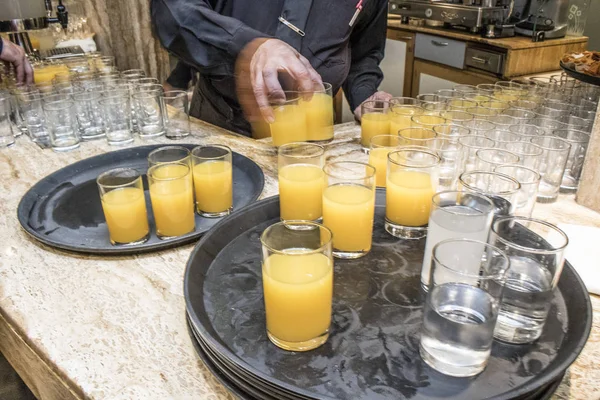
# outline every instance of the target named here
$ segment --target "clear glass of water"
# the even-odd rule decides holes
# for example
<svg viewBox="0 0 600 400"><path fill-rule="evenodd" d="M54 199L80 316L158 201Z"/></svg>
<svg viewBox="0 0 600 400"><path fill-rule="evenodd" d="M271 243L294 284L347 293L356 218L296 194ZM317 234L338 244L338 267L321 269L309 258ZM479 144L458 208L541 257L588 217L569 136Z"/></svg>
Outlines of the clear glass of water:
<svg viewBox="0 0 600 400"><path fill-rule="evenodd" d="M421 282L423 289L427 291L430 283L431 259L433 248L443 240L464 238L486 242L488 238L494 212L494 204L486 196L460 191L444 191L433 196L423 263L421 275Z"/></svg>
<svg viewBox="0 0 600 400"><path fill-rule="evenodd" d="M492 343L506 275L509 265L508 257L496 247L477 240L467 239L451 239L440 242L433 248L432 265L428 292L423 313L423 324L420 342L420 355L429 366L444 374L457 377L473 376L483 371L490 357Z"/></svg>
<svg viewBox="0 0 600 400"><path fill-rule="evenodd" d="M568 244L568 236L557 227L545 221L523 217L503 217L493 223L489 243L503 250L510 260L510 269L506 277L506 283L494 336L498 340L515 344L531 343L540 337L549 311L552 298L563 268L565 250Z"/></svg>

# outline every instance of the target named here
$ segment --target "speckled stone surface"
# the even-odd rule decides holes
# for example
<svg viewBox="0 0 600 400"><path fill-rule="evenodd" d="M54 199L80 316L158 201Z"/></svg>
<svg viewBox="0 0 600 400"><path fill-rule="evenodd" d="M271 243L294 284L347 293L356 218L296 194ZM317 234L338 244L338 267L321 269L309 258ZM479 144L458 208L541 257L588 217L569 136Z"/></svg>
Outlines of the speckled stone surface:
<svg viewBox="0 0 600 400"><path fill-rule="evenodd" d="M40 394L51 384L59 388L43 398L140 399L230 399L234 398L216 380L196 356L187 332L182 282L184 270L192 245L161 252L128 257L111 257L85 256L62 252L39 244L20 229L15 210L22 195L42 177L68 164L97 154L116 149L101 141L82 143L80 149L63 154L41 149L21 136L14 147L0 150L0 317L0 342L9 330L14 337L9 344L0 345L11 363L23 366L19 372L29 376L24 380ZM591 337L583 353L572 367L554 399L600 399L600 298L593 296L594 324ZM196 121L193 125L194 135L184 141L188 143L222 143L255 160L265 171L265 188L261 197L277 194L276 169L276 150L265 141L253 141ZM578 205L570 195L551 205L537 205L535 214L550 221L600 226L600 214ZM358 143L359 128L352 124L336 126L336 140L326 145L328 160L367 160ZM175 142L164 139L142 142L137 139L134 145ZM28 373L27 366L34 365L45 373Z"/></svg>

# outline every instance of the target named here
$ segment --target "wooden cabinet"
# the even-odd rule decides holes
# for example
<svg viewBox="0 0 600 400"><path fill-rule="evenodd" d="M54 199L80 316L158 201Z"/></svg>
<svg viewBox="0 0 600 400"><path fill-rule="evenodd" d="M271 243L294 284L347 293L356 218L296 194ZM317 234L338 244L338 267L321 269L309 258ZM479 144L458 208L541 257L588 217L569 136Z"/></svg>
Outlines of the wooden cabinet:
<svg viewBox="0 0 600 400"><path fill-rule="evenodd" d="M465 84L476 85L482 83L495 83L498 79L496 76L473 72L469 70L456 69L445 65L419 59L415 59L413 64L412 85L412 89L410 97L414 97L420 94L427 93L431 93L441 89L448 89L458 84Z"/></svg>

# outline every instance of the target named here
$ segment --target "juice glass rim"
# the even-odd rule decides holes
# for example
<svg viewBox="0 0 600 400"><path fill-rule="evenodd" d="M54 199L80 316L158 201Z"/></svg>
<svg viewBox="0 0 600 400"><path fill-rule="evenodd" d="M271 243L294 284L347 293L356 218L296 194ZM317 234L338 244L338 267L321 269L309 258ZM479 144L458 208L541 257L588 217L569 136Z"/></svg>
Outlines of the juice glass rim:
<svg viewBox="0 0 600 400"><path fill-rule="evenodd" d="M99 175L96 179L96 183L100 186L113 189L129 186L137 180L141 178L141 174L137 170L133 168L123 167L118 167L120 168L115 168L105 171ZM132 172L131 181L121 184L115 185L105 184L100 181L108 175L116 173L118 172Z"/></svg>
<svg viewBox="0 0 600 400"><path fill-rule="evenodd" d="M464 185L466 189L485 195L487 193L500 196L505 195L511 195L517 193L521 188L521 184L514 178L508 175L500 173L487 171L477 170L472 171L464 172L459 176L459 180L463 186ZM475 174L496 176L511 182L516 185L516 189L510 190L496 191L492 192L488 190L481 189L471 184L465 182L463 179L464 176L470 176Z"/></svg>
<svg viewBox="0 0 600 400"><path fill-rule="evenodd" d="M446 191L442 191L437 193L432 196L432 204L438 207L438 209L442 210L447 213L455 215L472 215L474 214L458 211L450 210L446 210L441 204L441 197L447 194L462 194L471 196L476 197L481 200L488 205L489 209L487 212L493 212L495 206L493 202L487 197L479 193L475 193L467 192L459 190L448 190Z"/></svg>
<svg viewBox="0 0 600 400"><path fill-rule="evenodd" d="M324 252L323 250L332 245L333 239L333 232L323 224L312 221L302 220L287 220L285 221L281 221L268 226L260 235L260 239L261 245L268 249L272 253L286 255L298 255L300 256L314 254L320 254ZM322 241L322 233L324 229L329 235L328 239L317 248L296 253L292 253L285 250L278 250L266 243L266 237L265 237L269 230L277 226L282 226L292 232L298 233L299 232L307 232L307 230L297 230L289 229L287 225L310 225L320 229L320 235Z"/></svg>
<svg viewBox="0 0 600 400"><path fill-rule="evenodd" d="M187 148L183 146L175 145L169 145L167 146L162 146L150 152L147 157L148 161L154 165L169 163L177 163L182 161L189 157L190 157L191 151ZM168 161L164 162L156 161L157 162L151 161L151 158L158 153L167 150L183 150L187 155L178 160Z"/></svg>
<svg viewBox="0 0 600 400"><path fill-rule="evenodd" d="M441 241L434 246L432 250L432 260L436 262L436 266L441 266L445 269L450 271L454 274L468 278L475 278L477 282L495 280L501 279L505 276L509 269L510 261L507 255L498 247L482 241L464 238L452 238ZM482 276L478 269L477 273L469 273L462 271L460 271L440 261L435 251L440 247L445 246L455 246L456 242L467 243L471 243L484 246L483 255L488 249L492 249L503 258L504 262L503 264L504 268L501 269L495 274L486 275Z"/></svg>
<svg viewBox="0 0 600 400"><path fill-rule="evenodd" d="M435 167L437 165L441 162L441 158L437 152L431 150L426 147L420 146L402 146L397 150L389 153L387 157L388 161L398 166L405 167L413 169L423 169ZM415 151L424 153L430 156L431 162L427 164L413 164L408 161L403 162L391 159L393 156L405 152L413 152Z"/></svg>
<svg viewBox="0 0 600 400"><path fill-rule="evenodd" d="M298 142L291 142L279 146L277 152L279 156L287 157L297 159L305 159L319 157L323 156L325 152L325 148L321 145L316 143ZM300 148L302 147L314 149L317 152L314 154L283 154L283 152L289 149L296 148Z"/></svg>
<svg viewBox="0 0 600 400"><path fill-rule="evenodd" d="M382 138L386 137L389 139L399 139L398 135L388 134L381 134L383 135L378 135L372 136L369 142L370 146L371 149L382 148L395 148L399 146L395 145L385 145L377 144L373 143L373 140L377 138Z"/></svg>
<svg viewBox="0 0 600 400"><path fill-rule="evenodd" d="M512 216L507 216L496 219L492 224L491 231L495 234L498 240L504 244L512 248L530 253L539 254L551 254L563 251L569 245L569 239L565 232L555 225L539 219L530 217ZM533 224L542 226L559 234L561 239L563 240L563 244L559 246L554 246L546 241L553 249L541 249L520 245L506 239L498 232L499 225L506 222L511 221L516 222L524 221L525 224L521 223L522 226L527 227L531 227Z"/></svg>
<svg viewBox="0 0 600 400"><path fill-rule="evenodd" d="M148 168L147 175L156 181L166 182L167 181L174 181L185 177L190 174L191 170L190 166L187 164L179 162L168 162L156 164ZM169 177L157 177L153 174L156 169L163 167L168 165L177 165L185 167L186 169L185 173L179 174L177 176Z"/></svg>
<svg viewBox="0 0 600 400"><path fill-rule="evenodd" d="M371 165L367 163L355 161L338 161L336 162L326 163L323 168L323 172L328 176L337 179L345 181L361 181L365 179L371 179L375 177L376 173L376 168ZM357 177L350 177L342 175L338 175L333 171L327 171L331 166L338 165L342 164L350 164L354 166L358 166L361 165L365 167L363 176Z"/></svg>
<svg viewBox="0 0 600 400"><path fill-rule="evenodd" d="M322 86L323 84L323 89L305 91L297 90L296 92L300 94L313 93L323 93L327 94L327 93L332 91L332 84L327 82L321 82ZM288 92L293 92L295 91L285 91Z"/></svg>
<svg viewBox="0 0 600 400"><path fill-rule="evenodd" d="M376 113L386 112L386 111L390 109L391 104L389 101L383 100L370 100L363 102L361 105L361 111L364 107L364 109L371 110ZM380 105L382 106L377 106Z"/></svg>
<svg viewBox="0 0 600 400"><path fill-rule="evenodd" d="M203 160L217 160L221 159L225 157L229 154L232 155L232 151L231 148L225 145L215 144L207 144L205 145L200 145L193 148L190 152L192 158ZM204 149L206 148L217 148L225 151L224 155L210 157L200 156L194 153L199 149Z"/></svg>
<svg viewBox="0 0 600 400"><path fill-rule="evenodd" d="M443 117L440 115L435 115L417 114L419 115L414 115L411 117L411 121L415 123L427 126L432 126L441 125L447 123L447 119ZM434 117L443 120L442 122L428 123L419 122L417 121L420 117L424 117L422 116L430 117ZM411 128L406 128L409 129Z"/></svg>

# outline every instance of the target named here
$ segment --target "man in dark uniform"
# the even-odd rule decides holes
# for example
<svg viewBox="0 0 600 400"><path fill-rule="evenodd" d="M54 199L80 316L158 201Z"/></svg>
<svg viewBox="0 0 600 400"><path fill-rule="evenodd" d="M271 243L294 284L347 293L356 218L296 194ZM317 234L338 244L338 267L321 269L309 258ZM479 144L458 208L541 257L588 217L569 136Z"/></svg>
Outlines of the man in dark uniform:
<svg viewBox="0 0 600 400"><path fill-rule="evenodd" d="M360 104L368 99L389 99L390 95L377 90L383 76L379 64L383 58L387 24L387 0L152 0L152 18L156 32L163 45L183 62L199 71L200 76L190 110L191 114L203 120L239 133L250 135L251 128L248 121L261 117L268 122L274 120L268 99L284 97L280 78L287 75L300 90L311 91L315 83L328 82L332 84L334 94L341 86L355 115L360 119Z"/></svg>

